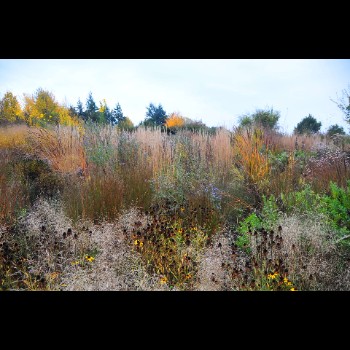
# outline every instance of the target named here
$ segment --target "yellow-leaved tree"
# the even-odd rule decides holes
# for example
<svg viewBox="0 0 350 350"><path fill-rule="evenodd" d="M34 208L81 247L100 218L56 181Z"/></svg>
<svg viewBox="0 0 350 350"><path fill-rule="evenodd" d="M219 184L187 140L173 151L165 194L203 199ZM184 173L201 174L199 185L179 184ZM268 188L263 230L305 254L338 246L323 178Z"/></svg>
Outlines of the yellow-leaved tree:
<svg viewBox="0 0 350 350"><path fill-rule="evenodd" d="M181 127L185 124L185 119L181 116L179 112L173 112L167 117L165 125L168 129L173 130L177 129Z"/></svg>
<svg viewBox="0 0 350 350"><path fill-rule="evenodd" d="M13 123L24 119L23 113L22 112L21 107L16 97L12 94L13 93L8 91L0 101L0 122L1 124L8 123Z"/></svg>
<svg viewBox="0 0 350 350"><path fill-rule="evenodd" d="M35 93L31 96L24 94L24 98L25 102L24 111L25 118L27 122L30 126L35 125L45 125L46 123L55 124L59 124L59 118L58 113L59 105L52 93L41 88L38 88Z"/></svg>
<svg viewBox="0 0 350 350"><path fill-rule="evenodd" d="M134 125L130 118L129 117L125 117L125 119L119 122L118 123L117 125L119 129L131 131L134 127Z"/></svg>
<svg viewBox="0 0 350 350"><path fill-rule="evenodd" d="M24 94L25 103L24 110L24 117L28 125L33 126L57 125L76 126L81 128L82 124L77 117L71 115L68 108L64 106L59 104L52 93L41 88L40 88L31 96Z"/></svg>

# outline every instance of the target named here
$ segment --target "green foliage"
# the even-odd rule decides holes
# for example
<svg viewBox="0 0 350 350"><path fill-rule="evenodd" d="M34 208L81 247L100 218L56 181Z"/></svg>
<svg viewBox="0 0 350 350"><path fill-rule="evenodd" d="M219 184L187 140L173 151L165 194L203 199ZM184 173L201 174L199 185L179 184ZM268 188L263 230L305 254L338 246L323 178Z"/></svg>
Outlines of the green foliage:
<svg viewBox="0 0 350 350"><path fill-rule="evenodd" d="M99 117L98 108L92 96L92 92L90 92L86 102L86 110L84 116L85 114L85 120L95 122L99 122Z"/></svg>
<svg viewBox="0 0 350 350"><path fill-rule="evenodd" d="M322 123L317 121L310 113L307 117L305 117L299 122L294 130L295 133L300 134L312 134L317 133L320 129L322 125Z"/></svg>
<svg viewBox="0 0 350 350"><path fill-rule="evenodd" d="M262 228L262 220L254 213L252 213L240 223L238 230L239 233L243 235L244 234L248 232L249 230L253 230Z"/></svg>
<svg viewBox="0 0 350 350"><path fill-rule="evenodd" d="M122 124L124 123L125 124L127 117L125 117L122 111L122 109L119 103L118 102L116 106L112 111L112 117L111 121L112 125L114 125L118 124L119 127L126 127Z"/></svg>
<svg viewBox="0 0 350 350"><path fill-rule="evenodd" d="M147 107L146 118L143 125L148 126L163 126L166 122L167 115L161 104L159 104L157 108L153 103L149 103L151 104Z"/></svg>
<svg viewBox="0 0 350 350"><path fill-rule="evenodd" d="M251 232L257 229L263 228L262 227L262 220L254 213L252 213L246 218L241 222L238 228L238 232L239 234L236 240L236 244L238 248L249 253L251 252L250 245L250 237L248 232Z"/></svg>
<svg viewBox="0 0 350 350"><path fill-rule="evenodd" d="M281 200L282 208L285 212L290 213L296 213L300 214L318 212L320 205L321 197L318 193L314 192L308 183L303 189L299 191L291 192L286 195L282 193L280 198Z"/></svg>
<svg viewBox="0 0 350 350"><path fill-rule="evenodd" d="M102 167L106 165L112 158L114 151L112 147L110 145L98 144L98 145L87 152L88 160L92 162L96 165Z"/></svg>
<svg viewBox="0 0 350 350"><path fill-rule="evenodd" d="M329 219L331 226L340 234L350 234L350 179L347 182L347 188L345 189L338 187L336 183L330 182L330 194L322 196L322 205L320 211L326 215Z"/></svg>
<svg viewBox="0 0 350 350"><path fill-rule="evenodd" d="M350 180L348 180L346 189L338 187L336 183L330 182L330 189L329 194L322 195L312 190L310 185L306 185L303 190L290 193L287 195L282 194L281 199L283 210L287 213L292 213L312 215L318 213L323 214L331 228L341 236L350 233Z"/></svg>
<svg viewBox="0 0 350 350"><path fill-rule="evenodd" d="M345 135L345 133L344 128L338 125L339 124L334 124L329 127L326 134L331 137L337 134L341 135Z"/></svg>
<svg viewBox="0 0 350 350"><path fill-rule="evenodd" d="M99 120L98 120L100 124L112 124L112 113L107 105L106 101L104 99L101 103L100 101L100 108L98 112L99 114Z"/></svg>
<svg viewBox="0 0 350 350"><path fill-rule="evenodd" d="M68 112L71 117L79 117L76 110L74 106L70 105L68 109Z"/></svg>
<svg viewBox="0 0 350 350"><path fill-rule="evenodd" d="M277 221L279 213L277 205L275 199L272 194L269 198L263 197L263 208L261 214L261 218L256 215L256 213L252 213L241 222L238 227L238 231L239 235L236 242L237 246L247 252L250 252L250 248L248 248L250 243L250 237L248 232L252 232L255 230L259 230L263 228L272 228Z"/></svg>
<svg viewBox="0 0 350 350"><path fill-rule="evenodd" d="M273 108L272 108L264 110L262 109L257 109L253 114L249 115L244 115L239 118L239 126L244 127L249 127L254 125L258 127L261 127L267 129L277 129L278 127L278 121L280 117L280 112L278 111L274 111Z"/></svg>
<svg viewBox="0 0 350 350"><path fill-rule="evenodd" d="M83 105L80 99L79 99L77 103L77 107L75 109L77 114L80 118L85 119L85 113L83 107Z"/></svg>
<svg viewBox="0 0 350 350"><path fill-rule="evenodd" d="M289 157L289 153L286 151L284 151L276 153L269 151L269 158L272 170L281 172L285 170L285 169L288 164Z"/></svg>
<svg viewBox="0 0 350 350"><path fill-rule="evenodd" d="M261 214L264 224L265 228L272 228L272 227L277 221L279 214L279 210L276 199L272 194L268 198L264 195L262 195L263 202L263 206Z"/></svg>
<svg viewBox="0 0 350 350"><path fill-rule="evenodd" d="M125 119L121 119L119 120L117 125L119 129L127 131L131 131L135 128L133 123L129 117L122 117Z"/></svg>
<svg viewBox="0 0 350 350"><path fill-rule="evenodd" d="M239 126L244 127L251 127L253 125L253 121L252 118L248 115L244 115L239 118Z"/></svg>

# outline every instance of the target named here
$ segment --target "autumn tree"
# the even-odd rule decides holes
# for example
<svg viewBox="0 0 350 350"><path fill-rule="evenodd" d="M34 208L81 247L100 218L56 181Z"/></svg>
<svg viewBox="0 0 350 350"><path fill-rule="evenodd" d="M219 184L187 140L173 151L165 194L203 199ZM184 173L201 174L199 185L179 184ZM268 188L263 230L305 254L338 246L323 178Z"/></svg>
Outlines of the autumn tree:
<svg viewBox="0 0 350 350"><path fill-rule="evenodd" d="M124 130L130 131L134 129L134 125L130 118L128 117L124 117L124 119L120 121L119 121L117 125L119 129Z"/></svg>
<svg viewBox="0 0 350 350"><path fill-rule="evenodd" d="M112 124L112 117L113 119L112 113L110 109L107 104L105 99L104 98L102 102L100 102L99 115L98 122L104 124Z"/></svg>
<svg viewBox="0 0 350 350"><path fill-rule="evenodd" d="M183 126L185 123L185 119L177 112L172 112L167 118L165 124L167 128L174 128Z"/></svg>
<svg viewBox="0 0 350 350"><path fill-rule="evenodd" d="M6 92L4 96L0 101L0 122L1 124L8 123L13 123L23 119L23 115L22 112L21 107L16 97L10 92Z"/></svg>
<svg viewBox="0 0 350 350"><path fill-rule="evenodd" d="M179 129L185 125L185 119L177 112L173 112L168 116L166 120L165 125L167 129L168 134L170 133L175 134L177 131Z"/></svg>
<svg viewBox="0 0 350 350"><path fill-rule="evenodd" d="M24 115L26 120L29 125L50 123L55 124L59 124L59 105L52 93L39 87L32 96L24 95L25 102L24 111Z"/></svg>
<svg viewBox="0 0 350 350"><path fill-rule="evenodd" d="M46 126L51 124L56 125L80 126L80 123L78 117L74 115L74 114L70 108L59 104L52 93L41 88L39 88L32 96L24 94L25 103L24 110L24 118L28 125L33 125Z"/></svg>

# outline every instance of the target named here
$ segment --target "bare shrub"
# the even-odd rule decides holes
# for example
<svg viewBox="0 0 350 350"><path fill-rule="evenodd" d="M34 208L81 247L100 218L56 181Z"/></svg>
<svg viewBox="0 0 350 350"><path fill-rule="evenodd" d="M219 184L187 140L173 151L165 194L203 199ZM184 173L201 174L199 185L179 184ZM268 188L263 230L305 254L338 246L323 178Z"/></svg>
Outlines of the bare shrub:
<svg viewBox="0 0 350 350"><path fill-rule="evenodd" d="M289 270L289 275L302 290L336 290L340 288L340 281L344 272L341 266L343 265L343 259L336 245L332 235L325 223L324 217L317 215L312 217L310 216L303 217L293 215L293 216L281 218L278 223L282 228L284 243L283 253L285 254L285 260Z"/></svg>
<svg viewBox="0 0 350 350"><path fill-rule="evenodd" d="M92 226L91 243L98 252L94 261L88 269L84 269L77 265L71 266L67 265L62 278L63 286L63 290L167 290L167 285L161 285L159 276L148 274L138 253L132 250L124 229L131 229L136 221L146 226L146 217L135 208L128 211L122 212L118 221L114 223L109 223L105 222L98 225Z"/></svg>

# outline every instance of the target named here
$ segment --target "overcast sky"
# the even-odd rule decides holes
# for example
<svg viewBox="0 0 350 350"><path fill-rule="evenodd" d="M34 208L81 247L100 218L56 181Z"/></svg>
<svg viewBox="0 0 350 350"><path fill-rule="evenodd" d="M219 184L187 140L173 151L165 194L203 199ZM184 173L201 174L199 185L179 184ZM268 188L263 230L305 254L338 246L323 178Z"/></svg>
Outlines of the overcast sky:
<svg viewBox="0 0 350 350"><path fill-rule="evenodd" d="M332 100L350 85L350 59L198 59L0 59L0 98L7 91L11 91L22 101L23 93L32 94L40 87L53 93L58 102L76 105L79 97L84 106L90 90L97 106L102 99L106 99L108 106L112 108L119 102L125 115L136 125L145 118L146 108L150 103L161 104L167 113L176 111L193 120L201 120L209 126L225 126L230 129L238 123L239 116L253 112L257 109L273 108L281 113L279 123L282 131L290 133L299 121L310 114L323 123L320 131L324 131L332 124L342 125L348 133L349 127L344 121L344 116Z"/></svg>

